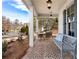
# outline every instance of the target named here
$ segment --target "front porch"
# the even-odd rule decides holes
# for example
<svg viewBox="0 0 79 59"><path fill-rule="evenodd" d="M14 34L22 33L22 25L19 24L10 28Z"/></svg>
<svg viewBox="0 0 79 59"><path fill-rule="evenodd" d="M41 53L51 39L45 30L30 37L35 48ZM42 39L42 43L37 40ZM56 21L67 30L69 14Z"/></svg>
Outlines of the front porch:
<svg viewBox="0 0 79 59"><path fill-rule="evenodd" d="M30 14L29 25L28 23L29 29L29 45L30 47L27 53L22 59L47 59L45 58L50 59L62 59L61 55L62 55L60 52L59 48L56 46L54 42L53 43L54 38L49 39L45 38L46 39L42 38L43 39L44 39L43 41L39 41L39 35L37 34L42 33L44 34L48 31L41 31L45 29L41 28L42 29L40 32L39 23L40 18L42 20L46 19L46 23L50 22L47 20L55 19L53 18L58 18L58 33L62 33L64 36L64 34L69 36L74 37L76 38L77 36L77 30L76 32L77 28L76 26L77 22L76 15L76 9L75 11L76 7L76 5L75 1L77 0L59 0L61 1L55 0L57 1L53 0L55 1L52 0L53 4L52 3L51 7L52 5L51 10L49 10L45 7L47 7L45 2L47 2L42 0L39 1L35 0L29 1L23 0L24 3L28 8L31 12ZM74 58L68 53L69 54L65 54L64 59L76 59L76 54ZM36 38L35 39L34 37L34 29L33 25L34 17L36 21L35 25L36 23L36 32L35 30L36 34ZM64 40L61 38L60 39L58 38L59 42L60 41ZM44 22L41 23L44 25ZM52 14L52 16L49 15ZM50 31L50 29L47 30ZM72 40L73 39L69 40L72 41ZM71 38L67 39L68 40ZM72 47L72 42L71 45ZM43 27L42 25L41 27ZM34 38L35 40L34 42ZM76 42L75 43L76 45ZM62 45L61 46L62 48Z"/></svg>
<svg viewBox="0 0 79 59"><path fill-rule="evenodd" d="M56 1L58 0L54 1L52 0L51 9L48 9L48 7L46 3L46 1L40 0L41 1L31 0L33 1L27 0L22 0L22 1L29 10L31 12L29 13L30 15L28 27L29 27L29 46L32 47L33 47L34 41L33 43L34 39L34 22L33 22L35 18L36 23L35 21L36 29L35 27L36 31L35 29L36 37L35 39L38 40L38 34L43 31L42 30L44 30L43 27L46 26L47 27L46 30L50 31L50 29L47 29L51 26L49 25L48 27L49 20L53 19L53 21L56 17L58 20L58 33L60 33L75 37L77 37L77 20L76 13L77 15L76 10L76 6L77 8L76 4L76 0L66 0ZM39 20L42 20L41 22L42 26L41 25L41 32L40 29L39 24ZM45 21L42 21L44 20L46 19L46 24ZM52 22L51 24L53 24Z"/></svg>
<svg viewBox="0 0 79 59"><path fill-rule="evenodd" d="M53 40L51 39L46 40L36 41L33 47L28 49L27 53L21 58L23 59L61 59L61 54L59 48L55 45L54 41L53 43L54 37ZM64 57L64 59L72 59L72 57L68 52Z"/></svg>

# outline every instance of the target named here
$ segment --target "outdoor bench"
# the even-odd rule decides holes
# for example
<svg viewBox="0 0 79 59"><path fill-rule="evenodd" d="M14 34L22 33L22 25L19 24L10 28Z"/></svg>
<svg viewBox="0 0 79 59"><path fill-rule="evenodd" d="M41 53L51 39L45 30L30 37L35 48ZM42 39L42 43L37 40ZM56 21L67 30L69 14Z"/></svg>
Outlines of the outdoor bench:
<svg viewBox="0 0 79 59"><path fill-rule="evenodd" d="M77 44L76 40L78 40L74 37L70 36L59 33L54 40L54 42L59 49L60 49L61 53L61 59L64 59L64 57L63 57L65 53L70 52L72 54L73 58L74 59L76 59L76 51L77 45L75 44Z"/></svg>

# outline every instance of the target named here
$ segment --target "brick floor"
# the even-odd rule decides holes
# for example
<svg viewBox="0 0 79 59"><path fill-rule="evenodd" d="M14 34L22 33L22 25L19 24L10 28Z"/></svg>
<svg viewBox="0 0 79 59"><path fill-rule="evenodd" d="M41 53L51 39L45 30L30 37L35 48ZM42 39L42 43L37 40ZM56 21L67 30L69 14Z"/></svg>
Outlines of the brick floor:
<svg viewBox="0 0 79 59"><path fill-rule="evenodd" d="M61 59L60 56L60 52L56 45L54 44L53 40L46 40L44 41L37 41L34 46L34 47L28 49L27 54L21 59Z"/></svg>

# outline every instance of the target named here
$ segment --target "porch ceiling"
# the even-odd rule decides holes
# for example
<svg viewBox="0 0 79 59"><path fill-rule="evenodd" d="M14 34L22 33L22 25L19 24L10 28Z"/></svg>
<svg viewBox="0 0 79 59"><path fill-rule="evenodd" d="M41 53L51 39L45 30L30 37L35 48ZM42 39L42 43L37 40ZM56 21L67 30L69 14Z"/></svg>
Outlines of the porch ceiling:
<svg viewBox="0 0 79 59"><path fill-rule="evenodd" d="M37 14L43 16L41 15L45 16L43 15L49 15L50 14L50 10L47 8L47 4L46 1L48 0L31 0ZM58 15L58 13L60 9L67 0L52 0L52 8L51 8L53 16L54 15Z"/></svg>

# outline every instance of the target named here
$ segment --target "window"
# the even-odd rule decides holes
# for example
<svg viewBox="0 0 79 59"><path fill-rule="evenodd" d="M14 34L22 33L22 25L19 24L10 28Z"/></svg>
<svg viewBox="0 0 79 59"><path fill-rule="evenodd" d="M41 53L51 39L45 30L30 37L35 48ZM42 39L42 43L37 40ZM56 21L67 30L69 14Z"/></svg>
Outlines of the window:
<svg viewBox="0 0 79 59"><path fill-rule="evenodd" d="M71 35L69 36L74 36L74 29L73 25L74 21L74 5L75 4L71 5L68 9L63 11L64 24L64 28L63 26L64 30L64 34Z"/></svg>

